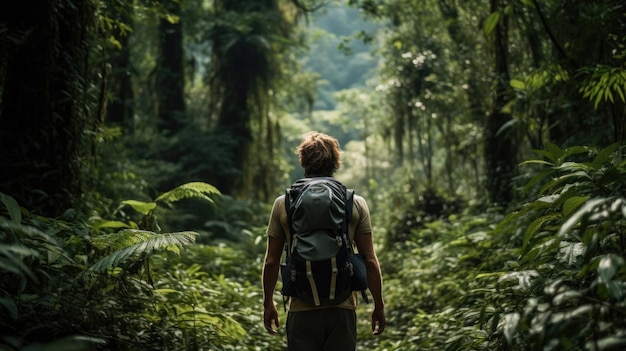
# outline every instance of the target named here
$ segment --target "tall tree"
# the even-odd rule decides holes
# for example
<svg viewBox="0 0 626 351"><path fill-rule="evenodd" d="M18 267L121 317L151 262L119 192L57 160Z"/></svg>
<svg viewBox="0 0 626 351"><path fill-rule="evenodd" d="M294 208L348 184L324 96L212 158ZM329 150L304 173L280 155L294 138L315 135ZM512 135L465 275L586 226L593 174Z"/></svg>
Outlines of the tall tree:
<svg viewBox="0 0 626 351"><path fill-rule="evenodd" d="M271 155L277 138L276 124L271 121L270 111L275 92L281 88L277 84L282 73L280 69L289 59L285 54L291 44L296 18L288 16L289 2L277 0L216 0L215 5L215 23L211 32L212 58L210 77L212 101L212 108L218 118L216 128L221 137L229 141L226 145L226 152L231 158L232 171L219 173L215 183L222 192L230 194L246 194L257 198L257 189L267 187L264 173L273 168L273 160L265 160L263 153ZM251 157L252 146L259 149L255 149L255 158Z"/></svg>
<svg viewBox="0 0 626 351"><path fill-rule="evenodd" d="M134 129L134 93L132 85L133 72L131 64L131 52L129 43L133 22L133 6L124 6L119 3L110 3L107 9L115 23L113 31L114 45L109 51L111 66L111 70L106 79L109 95L107 107L107 121L113 124L121 127L126 134L131 134Z"/></svg>
<svg viewBox="0 0 626 351"><path fill-rule="evenodd" d="M81 195L81 158L83 129L88 118L86 109L81 104L86 90L86 71L89 51L86 46L94 22L95 6L92 0L60 0L47 2L31 1L12 2L10 7L5 5L0 12L0 50L3 54L1 72L7 73L2 78L2 104L0 112L0 191L14 196L20 204L45 215L54 216L75 205Z"/></svg>
<svg viewBox="0 0 626 351"><path fill-rule="evenodd" d="M517 163L515 141L510 135L501 130L511 119L510 114L504 112L504 106L509 102L508 89L510 79L508 57L508 17L501 0L490 0L491 15L489 20L494 22L492 47L494 58L493 76L494 80L493 104L490 112L487 116L485 127L485 155L487 174L487 188L489 192L490 203L500 206L508 206L513 198L513 186L512 181Z"/></svg>
<svg viewBox="0 0 626 351"><path fill-rule="evenodd" d="M182 128L184 124L185 105L184 94L184 68L183 37L180 2L176 0L161 0L161 4L166 12L161 19L159 25L159 44L158 61L156 71L156 85L158 109L158 122L159 130L163 132L165 136L172 136ZM171 160L176 159L177 155L171 154L167 157Z"/></svg>

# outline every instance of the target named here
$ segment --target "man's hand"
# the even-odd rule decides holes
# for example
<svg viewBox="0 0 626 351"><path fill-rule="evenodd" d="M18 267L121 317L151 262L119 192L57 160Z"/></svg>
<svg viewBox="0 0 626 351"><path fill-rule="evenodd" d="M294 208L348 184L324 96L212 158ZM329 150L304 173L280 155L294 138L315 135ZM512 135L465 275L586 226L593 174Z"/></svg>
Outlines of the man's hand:
<svg viewBox="0 0 626 351"><path fill-rule="evenodd" d="M268 333L273 335L279 333L274 327L279 328L279 319L277 310L273 303L272 305L264 308L264 327Z"/></svg>
<svg viewBox="0 0 626 351"><path fill-rule="evenodd" d="M372 318L371 316L372 324L372 331L374 335L379 335L384 331L386 324L384 309L384 308L375 307L372 313Z"/></svg>

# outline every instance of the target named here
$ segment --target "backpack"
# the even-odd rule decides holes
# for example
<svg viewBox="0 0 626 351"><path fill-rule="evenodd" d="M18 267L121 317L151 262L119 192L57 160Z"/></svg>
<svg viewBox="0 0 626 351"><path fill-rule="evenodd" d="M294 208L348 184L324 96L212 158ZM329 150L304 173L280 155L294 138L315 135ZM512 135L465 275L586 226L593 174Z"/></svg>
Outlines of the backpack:
<svg viewBox="0 0 626 351"><path fill-rule="evenodd" d="M285 203L290 233L290 239L286 249L286 261L281 266L281 275L283 282L282 292L284 296L296 297L316 306L329 306L338 304L344 301L355 291L362 291L363 297L368 301L364 291L367 287L365 265L362 257L354 253L349 234L349 224L352 214L354 191L347 188L334 178L328 177L299 179L285 192Z"/></svg>

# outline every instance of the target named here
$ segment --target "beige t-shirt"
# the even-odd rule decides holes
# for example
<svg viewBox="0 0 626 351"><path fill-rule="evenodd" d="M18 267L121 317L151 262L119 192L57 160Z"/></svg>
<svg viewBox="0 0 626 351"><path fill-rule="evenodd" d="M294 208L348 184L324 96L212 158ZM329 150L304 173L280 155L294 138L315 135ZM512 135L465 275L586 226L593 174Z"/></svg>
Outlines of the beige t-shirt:
<svg viewBox="0 0 626 351"><path fill-rule="evenodd" d="M357 252L354 238L357 235L367 235L371 234L372 230L369 209L364 198L355 194L352 215L349 228L350 239ZM288 242L289 238L289 233L287 215L285 208L285 195L280 195L274 202L267 230L267 235L273 238ZM296 298L290 298L289 311L294 312L310 310L320 308L325 308L325 306L316 307ZM350 309L356 309L358 299L354 292L347 300L335 306Z"/></svg>

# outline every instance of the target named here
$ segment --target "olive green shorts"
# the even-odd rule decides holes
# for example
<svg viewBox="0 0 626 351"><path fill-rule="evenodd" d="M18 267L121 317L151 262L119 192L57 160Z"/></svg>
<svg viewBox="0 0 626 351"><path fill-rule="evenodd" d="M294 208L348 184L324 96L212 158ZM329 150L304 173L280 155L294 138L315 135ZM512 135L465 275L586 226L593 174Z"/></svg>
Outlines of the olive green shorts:
<svg viewBox="0 0 626 351"><path fill-rule="evenodd" d="M307 311L295 312L289 312L287 317L286 326L288 349L290 351L351 351L356 349L356 312L353 310L335 307L326 308Z"/></svg>

